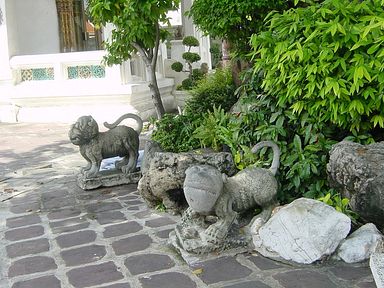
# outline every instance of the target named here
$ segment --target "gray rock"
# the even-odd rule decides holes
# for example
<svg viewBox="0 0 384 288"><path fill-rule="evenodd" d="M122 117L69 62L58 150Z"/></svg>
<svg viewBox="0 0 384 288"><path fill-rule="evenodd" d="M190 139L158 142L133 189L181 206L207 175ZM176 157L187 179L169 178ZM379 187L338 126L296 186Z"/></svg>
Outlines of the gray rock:
<svg viewBox="0 0 384 288"><path fill-rule="evenodd" d="M185 177L185 171L191 166L201 164L206 164L217 168L220 172L230 176L234 175L237 171L234 162L230 153L223 152L217 153L203 153L193 152L181 153L159 152L155 152L150 161L149 168L144 168L145 172L138 185L138 190L143 198L150 207L154 207L162 202L168 210L177 213L181 213L187 206L183 191L183 185Z"/></svg>
<svg viewBox="0 0 384 288"><path fill-rule="evenodd" d="M292 261L299 263L308 264L326 258L334 252L340 243L349 233L351 226L351 221L347 216L337 211L332 207L321 202L313 199L300 198L279 210L270 218L268 222L259 229L253 236L253 242L256 250L264 256Z"/></svg>
<svg viewBox="0 0 384 288"><path fill-rule="evenodd" d="M109 187L127 184L131 184L138 183L141 177L141 172L139 171L133 172L126 174L120 171L116 170L108 170L104 171L100 171L98 174L98 177L92 178L88 178L84 176L84 174L79 173L77 177L77 183L80 188L84 190L92 190L101 187Z"/></svg>
<svg viewBox="0 0 384 288"><path fill-rule="evenodd" d="M327 171L329 176L330 184L341 192L343 196L349 198L352 209L360 215L362 219L368 222L372 222L380 229L384 229L384 142L376 143L368 145L363 145L347 141L342 141L331 148L330 155L330 159L327 167Z"/></svg>
<svg viewBox="0 0 384 288"><path fill-rule="evenodd" d="M377 288L384 288L384 244L382 241L381 245L376 248L375 252L371 255L369 264L376 284Z"/></svg>
<svg viewBox="0 0 384 288"><path fill-rule="evenodd" d="M337 251L337 256L347 263L355 263L363 261L368 259L375 250L375 249L383 240L383 236L378 230L374 224L369 223L359 228L359 229L354 232L346 239L342 241Z"/></svg>

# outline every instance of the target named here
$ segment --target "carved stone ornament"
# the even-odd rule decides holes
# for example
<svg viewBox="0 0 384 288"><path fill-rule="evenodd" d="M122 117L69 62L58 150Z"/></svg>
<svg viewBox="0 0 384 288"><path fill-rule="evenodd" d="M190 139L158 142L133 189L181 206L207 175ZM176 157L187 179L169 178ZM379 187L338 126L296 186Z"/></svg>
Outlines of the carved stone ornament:
<svg viewBox="0 0 384 288"><path fill-rule="evenodd" d="M142 173L137 171L136 166L139 153L139 135L142 129L143 123L142 119L137 115L128 113L123 115L112 124L104 123L104 126L110 130L103 132L99 132L98 123L90 116L82 116L71 127L69 133L70 141L75 145L79 146L81 154L87 162L87 166L81 169L81 172L78 177L78 183L81 188L86 190L90 189L94 189L101 186L112 186L131 183L137 183ZM123 157L122 159L115 162L116 171L100 171L100 166L103 159L117 156ZM137 121L139 127L135 130L130 127L122 125L117 125L126 118L131 118Z"/></svg>
<svg viewBox="0 0 384 288"><path fill-rule="evenodd" d="M259 221L264 224L271 215L272 209L276 206L275 197L277 193L278 185L275 175L279 165L280 150L275 143L268 141L258 143L252 150L254 154L263 147L273 147L274 157L270 169L251 167L244 169L232 177L228 177L210 165L196 165L187 169L184 184L184 193L189 207L183 214L180 222L170 236L172 245L181 252L186 251L190 253L202 254L229 248L246 247L250 240L250 236L240 232L241 226L245 226L243 216L246 211L254 211L255 207L260 207L264 210L250 222Z"/></svg>

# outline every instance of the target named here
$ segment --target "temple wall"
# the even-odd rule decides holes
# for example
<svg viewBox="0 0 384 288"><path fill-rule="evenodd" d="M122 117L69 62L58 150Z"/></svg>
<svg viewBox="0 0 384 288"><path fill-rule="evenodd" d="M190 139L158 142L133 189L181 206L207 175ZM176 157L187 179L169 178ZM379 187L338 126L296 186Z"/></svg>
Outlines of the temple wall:
<svg viewBox="0 0 384 288"><path fill-rule="evenodd" d="M59 33L57 11L55 1L49 0L5 0L5 7L7 15L7 20L6 24L8 33L9 51L10 57L18 55L30 55L41 54L58 53L60 52L59 41Z"/></svg>

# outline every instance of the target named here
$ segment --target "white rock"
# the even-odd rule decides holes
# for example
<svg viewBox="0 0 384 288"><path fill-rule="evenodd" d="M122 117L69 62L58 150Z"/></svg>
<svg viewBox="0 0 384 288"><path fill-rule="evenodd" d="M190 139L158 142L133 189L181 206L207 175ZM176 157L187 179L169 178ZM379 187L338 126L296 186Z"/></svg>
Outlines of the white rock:
<svg viewBox="0 0 384 288"><path fill-rule="evenodd" d="M382 242L381 245L381 249L376 249L376 251L371 255L370 260L370 266L377 288L384 288L384 246Z"/></svg>
<svg viewBox="0 0 384 288"><path fill-rule="evenodd" d="M257 234L253 235L253 240L255 248L258 252L268 257L278 257L299 263L309 264L321 259L326 256L331 255L336 249L340 243L349 233L351 226L351 221L347 216L337 211L332 207L321 202L313 199L300 198L285 206L269 219L267 223L260 228Z"/></svg>
<svg viewBox="0 0 384 288"><path fill-rule="evenodd" d="M378 244L380 244L383 238L383 236L379 231L373 223L369 223L359 228L359 229L354 232L346 239L342 241L337 251L337 256L347 263L355 263L363 261L368 259L375 250Z"/></svg>

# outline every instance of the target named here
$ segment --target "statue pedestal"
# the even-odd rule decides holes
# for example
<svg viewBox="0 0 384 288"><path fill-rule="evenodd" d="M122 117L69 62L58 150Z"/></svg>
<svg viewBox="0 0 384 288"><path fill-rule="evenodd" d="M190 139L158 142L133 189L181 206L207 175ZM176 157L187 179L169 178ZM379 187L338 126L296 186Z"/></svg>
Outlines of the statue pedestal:
<svg viewBox="0 0 384 288"><path fill-rule="evenodd" d="M126 184L138 183L142 175L140 170L136 172L125 174L118 170L107 170L105 171L100 171L98 176L93 178L85 178L83 174L79 173L77 180L78 185L81 189L86 190L90 190L95 189L101 187L108 187Z"/></svg>

